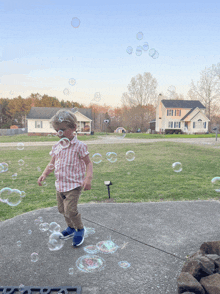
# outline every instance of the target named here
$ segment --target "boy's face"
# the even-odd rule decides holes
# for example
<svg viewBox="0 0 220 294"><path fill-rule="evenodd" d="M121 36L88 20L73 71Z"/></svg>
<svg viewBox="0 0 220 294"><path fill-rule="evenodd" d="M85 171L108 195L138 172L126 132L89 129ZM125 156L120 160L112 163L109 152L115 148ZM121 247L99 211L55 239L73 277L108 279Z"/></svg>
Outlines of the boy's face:
<svg viewBox="0 0 220 294"><path fill-rule="evenodd" d="M73 132L77 129L75 128L73 129L68 127L65 122L63 122L59 124L60 125L55 128L55 129L57 132L58 137L61 138L65 138L63 137L70 139L68 140L72 140L74 136Z"/></svg>

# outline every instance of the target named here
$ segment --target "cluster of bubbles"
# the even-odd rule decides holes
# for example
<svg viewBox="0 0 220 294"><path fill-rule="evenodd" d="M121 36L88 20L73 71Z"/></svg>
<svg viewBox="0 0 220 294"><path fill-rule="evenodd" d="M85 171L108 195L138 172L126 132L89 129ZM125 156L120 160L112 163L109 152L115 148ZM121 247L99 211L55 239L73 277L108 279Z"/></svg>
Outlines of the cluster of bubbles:
<svg viewBox="0 0 220 294"><path fill-rule="evenodd" d="M103 270L105 268L106 264L105 260L101 257L95 254L98 254L96 253L112 254L116 252L118 248L121 248L119 246L115 244L112 240L107 240L105 241L101 241L99 242L95 245L90 245L86 246L83 248L87 255L82 256L76 261L76 265L79 270L83 272L89 273ZM130 265L127 261L121 261L117 264L122 268L126 269L131 266ZM69 274L73 274L73 268L69 268Z"/></svg>
<svg viewBox="0 0 220 294"><path fill-rule="evenodd" d="M2 202L8 204L8 205L13 207L16 206L21 203L22 199L22 198L26 196L26 193L17 189L13 189L8 187L5 187L0 190L0 202Z"/></svg>
<svg viewBox="0 0 220 294"><path fill-rule="evenodd" d="M107 152L106 155L107 160L112 163L116 162L117 160L117 153L113 152ZM99 153L95 153L92 157L92 159L93 163L98 164L102 162L102 155ZM125 156L127 161L133 161L135 158L135 152L131 150L126 152L126 156Z"/></svg>
<svg viewBox="0 0 220 294"><path fill-rule="evenodd" d="M146 41L141 47L140 45L136 47L136 54L137 56L141 56L142 55L142 51L148 51L149 47L149 45ZM149 56L153 58L153 59L157 59L159 57L159 53L153 48L152 47L149 51ZM142 40L143 38L143 34L142 32L138 32L136 36L137 40ZM130 46L128 46L126 51L130 56L133 52L133 48Z"/></svg>

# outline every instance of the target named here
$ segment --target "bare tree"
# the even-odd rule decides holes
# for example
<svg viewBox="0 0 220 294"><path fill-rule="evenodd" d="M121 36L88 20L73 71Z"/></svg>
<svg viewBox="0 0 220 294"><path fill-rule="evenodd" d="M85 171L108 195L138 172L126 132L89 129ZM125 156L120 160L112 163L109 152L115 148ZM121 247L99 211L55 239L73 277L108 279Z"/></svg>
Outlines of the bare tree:
<svg viewBox="0 0 220 294"><path fill-rule="evenodd" d="M128 86L128 92L123 93L122 98L122 102L124 105L128 105L129 107L141 105L142 106L155 103L157 99L157 95L156 91L157 85L157 81L149 72L145 72L143 75L139 74L136 76L131 78L131 80Z"/></svg>
<svg viewBox="0 0 220 294"><path fill-rule="evenodd" d="M213 72L213 68L205 68L200 74L200 79L197 83L195 86L195 84L193 80L192 80L189 92L188 93L188 97L192 100L200 100L202 104L203 103L206 108L206 114L211 121L213 113L214 106L220 102L220 78Z"/></svg>

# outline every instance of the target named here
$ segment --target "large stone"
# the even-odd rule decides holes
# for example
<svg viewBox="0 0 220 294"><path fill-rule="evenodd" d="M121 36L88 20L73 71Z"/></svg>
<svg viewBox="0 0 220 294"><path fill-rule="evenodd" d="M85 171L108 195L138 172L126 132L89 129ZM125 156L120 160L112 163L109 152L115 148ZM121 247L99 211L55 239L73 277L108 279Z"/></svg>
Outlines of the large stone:
<svg viewBox="0 0 220 294"><path fill-rule="evenodd" d="M205 291L201 285L190 273L186 272L182 272L179 276L177 280L178 290L178 294L180 294L188 291L189 292L193 292L197 294L205 294Z"/></svg>
<svg viewBox="0 0 220 294"><path fill-rule="evenodd" d="M205 255L206 257L213 261L214 261L215 265L216 268L220 269L220 256L216 254L209 254Z"/></svg>
<svg viewBox="0 0 220 294"><path fill-rule="evenodd" d="M205 242L201 245L200 249L203 255L204 254L215 254L220 255L220 241L213 241L211 242Z"/></svg>
<svg viewBox="0 0 220 294"><path fill-rule="evenodd" d="M195 259L189 260L189 261L185 263L182 269L182 272L188 272L195 278L199 281L200 281L200 279L209 275L212 275L215 269L215 266L214 261L213 261L209 259L204 256L200 256L202 257L198 257Z"/></svg>
<svg viewBox="0 0 220 294"><path fill-rule="evenodd" d="M200 281L201 285L203 286L207 293L208 294L220 294L220 274L217 273L203 278Z"/></svg>

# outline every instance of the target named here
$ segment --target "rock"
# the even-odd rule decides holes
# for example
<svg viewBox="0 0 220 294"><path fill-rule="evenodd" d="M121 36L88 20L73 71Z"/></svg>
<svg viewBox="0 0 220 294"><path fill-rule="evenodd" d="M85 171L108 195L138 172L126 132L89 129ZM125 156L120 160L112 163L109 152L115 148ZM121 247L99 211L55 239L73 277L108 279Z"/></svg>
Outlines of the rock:
<svg viewBox="0 0 220 294"><path fill-rule="evenodd" d="M200 283L204 288L208 294L220 294L220 274L217 273L203 278L200 281Z"/></svg>
<svg viewBox="0 0 220 294"><path fill-rule="evenodd" d="M215 254L220 255L220 241L214 241L210 242L206 242L201 245L200 249L203 254Z"/></svg>
<svg viewBox="0 0 220 294"><path fill-rule="evenodd" d="M205 291L201 285L190 273L186 272L182 272L178 278L177 280L178 290L178 294L179 294L183 293L187 291L194 292L197 294L205 294Z"/></svg>
<svg viewBox="0 0 220 294"><path fill-rule="evenodd" d="M198 257L187 262L185 264L182 269L182 272L189 272L193 277L199 281L200 281L200 279L209 275L212 275L215 269L215 266L214 261L211 260L203 256L202 257Z"/></svg>

